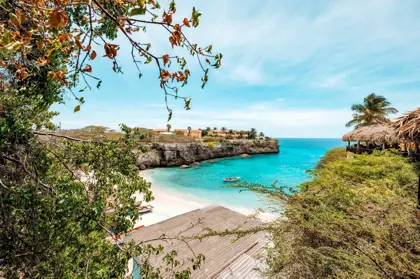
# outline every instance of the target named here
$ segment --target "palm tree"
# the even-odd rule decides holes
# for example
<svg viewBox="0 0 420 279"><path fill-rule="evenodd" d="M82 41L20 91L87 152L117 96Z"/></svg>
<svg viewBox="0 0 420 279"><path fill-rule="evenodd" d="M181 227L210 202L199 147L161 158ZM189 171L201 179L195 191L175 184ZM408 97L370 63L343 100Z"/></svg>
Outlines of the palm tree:
<svg viewBox="0 0 420 279"><path fill-rule="evenodd" d="M386 115L398 112L398 110L393 107L390 107L390 103L385 97L372 93L363 99L363 104L356 104L352 105L351 110L355 113L352 115L353 119L346 124L346 128L355 125L355 128L358 128L362 126L366 126L376 124L382 124L386 123L390 121Z"/></svg>
<svg viewBox="0 0 420 279"><path fill-rule="evenodd" d="M265 136L263 132L260 132L259 135L259 137L263 138Z"/></svg>
<svg viewBox="0 0 420 279"><path fill-rule="evenodd" d="M207 126L206 131L210 131L211 129L212 128L208 127Z"/></svg>
<svg viewBox="0 0 420 279"><path fill-rule="evenodd" d="M222 127L221 129L222 131L226 131L228 129L226 127Z"/></svg>
<svg viewBox="0 0 420 279"><path fill-rule="evenodd" d="M248 138L251 139L255 139L257 135L257 130L255 128L251 128L251 129L248 133Z"/></svg>
<svg viewBox="0 0 420 279"><path fill-rule="evenodd" d="M188 136L190 136L191 128L189 125L187 128L188 132Z"/></svg>
<svg viewBox="0 0 420 279"><path fill-rule="evenodd" d="M168 132L170 132L171 126L169 123L166 125L167 127Z"/></svg>
<svg viewBox="0 0 420 279"><path fill-rule="evenodd" d="M214 127L213 130L218 130L218 128L216 127Z"/></svg>

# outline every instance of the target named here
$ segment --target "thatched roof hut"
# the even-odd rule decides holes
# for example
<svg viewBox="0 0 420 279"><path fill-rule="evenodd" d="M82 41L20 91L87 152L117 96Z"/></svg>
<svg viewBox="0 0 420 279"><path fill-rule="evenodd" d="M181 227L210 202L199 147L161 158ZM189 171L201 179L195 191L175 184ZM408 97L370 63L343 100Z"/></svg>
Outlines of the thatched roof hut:
<svg viewBox="0 0 420 279"><path fill-rule="evenodd" d="M396 130L388 125L384 124L375 124L377 125L363 126L352 131L344 135L342 138L343 141L359 141L380 144L394 145L395 144L403 143L404 141L398 134Z"/></svg>
<svg viewBox="0 0 420 279"><path fill-rule="evenodd" d="M399 137L403 138L408 141L413 142L420 143L420 107L415 110L410 112L403 116L399 117L396 121L392 122L392 127L396 129Z"/></svg>

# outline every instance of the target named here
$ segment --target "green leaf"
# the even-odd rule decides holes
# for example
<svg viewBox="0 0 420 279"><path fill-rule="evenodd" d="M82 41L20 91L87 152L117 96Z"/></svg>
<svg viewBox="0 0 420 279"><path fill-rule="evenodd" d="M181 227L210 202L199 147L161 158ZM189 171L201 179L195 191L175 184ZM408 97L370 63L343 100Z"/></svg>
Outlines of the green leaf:
<svg viewBox="0 0 420 279"><path fill-rule="evenodd" d="M135 8L130 11L130 16L140 15L144 15L146 12L146 8L144 7L138 7L140 8Z"/></svg>
<svg viewBox="0 0 420 279"><path fill-rule="evenodd" d="M139 75L139 80L143 75L141 72Z"/></svg>
<svg viewBox="0 0 420 279"><path fill-rule="evenodd" d="M152 58L153 57L149 56L148 55L147 60L145 63L146 64L148 64L152 62Z"/></svg>
<svg viewBox="0 0 420 279"><path fill-rule="evenodd" d="M9 30L6 29L3 36L3 43L5 44L9 44L11 40L11 36Z"/></svg>
<svg viewBox="0 0 420 279"><path fill-rule="evenodd" d="M169 113L168 117L168 121L166 122L169 122L171 120L172 116L172 109Z"/></svg>
<svg viewBox="0 0 420 279"><path fill-rule="evenodd" d="M77 105L74 109L74 113L75 113L79 111L80 111L80 105Z"/></svg>
<svg viewBox="0 0 420 279"><path fill-rule="evenodd" d="M183 107L187 110L190 110L191 97L187 97L189 98L185 99L185 107Z"/></svg>
<svg viewBox="0 0 420 279"><path fill-rule="evenodd" d="M85 85L81 90L80 88L79 92L83 92L87 87L87 85Z"/></svg>
<svg viewBox="0 0 420 279"><path fill-rule="evenodd" d="M10 51L12 50L17 51L20 47L21 43L19 41L15 41L15 42L10 43L6 45L1 48L0 49L8 50Z"/></svg>
<svg viewBox="0 0 420 279"><path fill-rule="evenodd" d="M102 81L103 80L100 80L97 85L98 90L99 89L101 85Z"/></svg>

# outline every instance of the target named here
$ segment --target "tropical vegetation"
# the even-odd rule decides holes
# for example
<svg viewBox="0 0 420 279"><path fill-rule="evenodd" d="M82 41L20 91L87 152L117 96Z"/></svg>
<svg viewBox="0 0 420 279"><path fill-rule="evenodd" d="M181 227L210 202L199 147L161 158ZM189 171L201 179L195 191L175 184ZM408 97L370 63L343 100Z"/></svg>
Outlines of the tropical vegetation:
<svg viewBox="0 0 420 279"><path fill-rule="evenodd" d="M371 93L363 100L363 104L356 104L352 105L351 109L354 113L353 115L353 119L346 124L346 127L356 126L354 127L357 128L363 126L367 126L375 124L384 124L390 121L387 116L394 113L398 112L398 110L390 106L391 104L385 97Z"/></svg>
<svg viewBox="0 0 420 279"><path fill-rule="evenodd" d="M312 172L313 179L300 185L297 190L275 185L268 187L251 184L242 184L235 187L248 189L265 195L272 204L271 209L278 213L285 214L283 218L264 227L271 232L272 245L268 247L266 260L267 267L263 272L270 278L420 278L420 212L416 208L418 171L415 166L406 159L389 151L377 151L370 155L356 155L350 159L344 158L342 150L333 150L326 155L317 169Z"/></svg>
<svg viewBox="0 0 420 279"><path fill-rule="evenodd" d="M186 110L190 109L191 98L178 95L178 88L186 84L191 74L185 58L164 53L156 54L149 42L137 42L133 34L147 31L146 27L152 24L168 32L169 44L174 48L184 48L199 61L203 72L202 87L208 82L208 69L221 67L222 54L213 55L212 46L200 47L186 38L184 29L198 27L201 14L195 7L189 17L178 17L174 0L164 10L157 1L53 0L0 0L0 210L0 277L13 278L120 278L125 276L128 260L134 256L145 257L152 253L162 253L162 247L130 243L121 247L115 237L131 229L138 216L135 209L134 193L141 193L144 202L153 199L149 183L139 177L133 150L137 147L133 136L136 132L124 125L120 126L124 135L111 139L87 139L73 138L56 130L51 118L58 114L53 111L52 105L61 103L70 98L77 102L73 112L83 109L85 90L98 90L104 81L96 72L92 60L105 59L116 74L122 74L122 66L119 62L119 46L115 40L118 36L131 46L133 62L139 71L138 78L142 77L141 69L149 64L155 65L158 78L167 105L169 122L173 116L167 99L171 97L183 100ZM159 278L160 271L174 266L176 254L170 252L165 258L164 267L148 265L141 266L144 278ZM173 278L188 278L191 269L199 266L203 259L198 255L181 271L172 273ZM110 209L115 214L106 214Z"/></svg>

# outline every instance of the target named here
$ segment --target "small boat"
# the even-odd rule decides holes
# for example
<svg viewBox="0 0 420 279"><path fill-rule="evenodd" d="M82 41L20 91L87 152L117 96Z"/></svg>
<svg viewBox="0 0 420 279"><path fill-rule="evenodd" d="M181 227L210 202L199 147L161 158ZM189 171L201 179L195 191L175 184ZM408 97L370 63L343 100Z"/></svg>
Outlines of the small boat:
<svg viewBox="0 0 420 279"><path fill-rule="evenodd" d="M147 205L145 206L138 206L137 208L140 215L144 214L149 213L152 211L153 207L152 205Z"/></svg>
<svg viewBox="0 0 420 279"><path fill-rule="evenodd" d="M240 180L240 177L233 177L229 178L225 178L223 179L225 183L226 182L235 182Z"/></svg>

